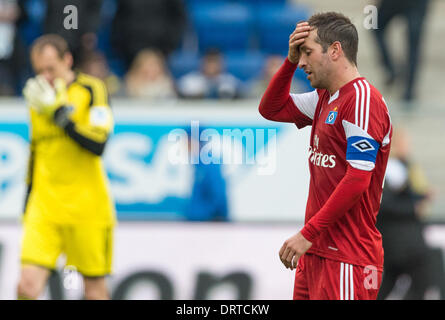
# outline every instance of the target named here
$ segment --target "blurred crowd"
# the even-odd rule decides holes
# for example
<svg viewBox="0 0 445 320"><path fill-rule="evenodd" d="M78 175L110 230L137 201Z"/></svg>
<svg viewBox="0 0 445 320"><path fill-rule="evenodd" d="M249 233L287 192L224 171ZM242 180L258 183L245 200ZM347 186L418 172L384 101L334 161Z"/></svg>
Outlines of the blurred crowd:
<svg viewBox="0 0 445 320"><path fill-rule="evenodd" d="M221 99L258 98L264 91L270 78L281 64L287 54L288 35L293 30L296 21L308 19L311 10L295 1L275 0L90 0L0 0L0 96L20 95L25 81L33 75L29 60L29 48L34 40L42 34L55 33L62 35L68 42L74 56L76 70L104 79L112 96L152 99L202 98ZM389 87L398 82L404 87L401 99L410 101L416 98L416 87L421 59L421 41L430 0L382 0L377 2L379 27L374 33L377 52L381 60L385 84ZM407 23L406 51L406 62L403 66L394 60L388 46L387 32L390 21L398 16L404 17ZM304 92L312 89L304 74L297 71L294 78L293 92Z"/></svg>
<svg viewBox="0 0 445 320"><path fill-rule="evenodd" d="M203 2L196 0L153 0L147 1L130 0L0 0L0 96L20 95L26 79L33 75L29 59L29 49L35 39L42 34L54 33L62 35L68 42L74 57L75 70L95 76L104 80L112 96L141 98L150 100L186 98L232 99L261 97L270 79L280 66L285 56L285 51L269 52L261 52L261 59L254 66L251 58L250 77L241 78L229 71L226 66L226 49L210 45L206 47L199 45L193 46L193 36L197 37L196 24L192 23L192 8L199 8L202 12ZM249 53L244 52L244 60L237 62L241 65L249 64ZM294 90L307 90L307 84L303 83L304 88L300 85L295 85ZM194 60L185 67L187 62L185 58L192 55ZM173 71L170 66L179 66L180 72ZM238 48L237 54L247 48ZM73 5L76 11L69 10ZM219 11L213 7L208 10ZM284 5L285 1L277 1Z"/></svg>

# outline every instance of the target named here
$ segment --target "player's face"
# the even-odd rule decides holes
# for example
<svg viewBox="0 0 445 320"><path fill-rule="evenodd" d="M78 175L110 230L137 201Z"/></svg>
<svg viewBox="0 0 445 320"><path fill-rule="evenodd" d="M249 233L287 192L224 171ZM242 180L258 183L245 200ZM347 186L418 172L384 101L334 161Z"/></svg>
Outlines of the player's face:
<svg viewBox="0 0 445 320"><path fill-rule="evenodd" d="M319 89L327 88L327 81L329 73L329 60L327 52L324 53L321 45L315 41L317 34L317 30L311 30L308 36L300 47L300 52L299 67L303 69L306 73L308 75L307 78L310 82L313 88L321 88Z"/></svg>
<svg viewBox="0 0 445 320"><path fill-rule="evenodd" d="M34 71L37 75L41 75L45 77L48 82L52 84L56 78L60 78L65 79L67 73L70 72L72 64L72 56L68 53L62 58L59 56L57 51L54 47L47 45L39 51L32 51L31 56L31 60Z"/></svg>

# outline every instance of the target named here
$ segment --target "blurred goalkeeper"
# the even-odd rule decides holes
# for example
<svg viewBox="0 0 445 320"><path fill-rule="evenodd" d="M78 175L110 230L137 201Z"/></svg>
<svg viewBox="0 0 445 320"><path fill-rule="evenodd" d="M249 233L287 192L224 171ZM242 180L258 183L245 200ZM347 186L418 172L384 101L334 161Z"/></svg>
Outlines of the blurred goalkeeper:
<svg viewBox="0 0 445 320"><path fill-rule="evenodd" d="M66 265L75 268L84 278L85 299L109 299L105 276L111 273L112 255L112 234L115 223L115 212L101 158L106 143L113 126L113 118L108 102L106 88L100 80L72 70L73 59L65 40L60 36L49 34L37 39L31 48L31 62L37 77L29 79L23 91L30 109L31 132L30 155L27 180L28 190L25 207L24 224L21 253L21 273L18 288L18 299L38 299L45 286L51 271L55 269L57 260L63 252L66 256Z"/></svg>

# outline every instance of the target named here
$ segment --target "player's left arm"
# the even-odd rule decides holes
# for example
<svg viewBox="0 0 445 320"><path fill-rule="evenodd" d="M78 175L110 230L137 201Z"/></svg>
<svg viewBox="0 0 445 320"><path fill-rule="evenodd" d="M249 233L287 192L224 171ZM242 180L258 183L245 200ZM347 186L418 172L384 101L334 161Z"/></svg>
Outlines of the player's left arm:
<svg viewBox="0 0 445 320"><path fill-rule="evenodd" d="M279 252L280 258L285 266L291 269L295 268L299 257L305 253L312 245L319 235L357 203L363 193L369 186L372 174L372 171L360 170L348 165L346 173L325 204L305 225L301 231L286 241Z"/></svg>
<svg viewBox="0 0 445 320"><path fill-rule="evenodd" d="M369 99L369 103L363 105L363 113L359 106L350 108L348 113L343 117L342 123L345 133L347 144L346 156L347 166L346 173L329 198L322 208L307 222L301 232L308 241L312 242L325 230L355 205L360 199L363 193L368 189L376 163L377 156L380 149L388 145L390 141L391 133L392 129L390 117L383 99L376 94Z"/></svg>
<svg viewBox="0 0 445 320"><path fill-rule="evenodd" d="M89 116L87 124L74 121L69 115L68 97L66 83L61 79L56 79L53 88L43 76L38 76L27 81L23 93L28 102L38 113L42 114L51 119L60 127L76 142L85 149L99 156L103 153L109 135L113 128L113 118L111 110L108 104L108 95L105 87L102 83L98 82L98 84L91 87L91 106L89 110Z"/></svg>
<svg viewBox="0 0 445 320"><path fill-rule="evenodd" d="M65 106L62 106L55 111L54 116L55 123L65 130L68 136L69 136L82 147L96 155L101 156L103 152L110 133L113 127L113 118L111 110L108 105L98 105L90 107L88 123L84 123L76 122L69 117L69 107Z"/></svg>
<svg viewBox="0 0 445 320"><path fill-rule="evenodd" d="M61 79L55 79L53 88L42 75L28 80L23 91L24 96L28 102L38 113L42 114L51 119L60 127L76 142L82 147L98 156L102 155L109 135L113 128L113 115L108 104L108 95L105 86L98 80L97 85L91 86L91 104L87 123L77 122L70 117L67 88L65 82Z"/></svg>
<svg viewBox="0 0 445 320"><path fill-rule="evenodd" d="M85 149L96 155L100 156L103 154L105 146L109 136L113 129L114 122L112 112L108 102L108 94L104 83L97 79L89 84L90 92L90 106L88 110L88 117L87 121L77 121L70 117L69 106L63 105L56 110L53 117L56 124L65 130L68 136Z"/></svg>

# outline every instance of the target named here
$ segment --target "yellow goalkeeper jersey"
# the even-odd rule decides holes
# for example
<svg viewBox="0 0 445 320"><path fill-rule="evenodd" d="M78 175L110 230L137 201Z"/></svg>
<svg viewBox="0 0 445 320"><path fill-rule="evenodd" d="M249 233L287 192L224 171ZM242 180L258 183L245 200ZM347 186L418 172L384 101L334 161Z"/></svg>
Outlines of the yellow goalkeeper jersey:
<svg viewBox="0 0 445 320"><path fill-rule="evenodd" d="M115 212L113 202L109 190L108 181L101 158L101 152L93 152L87 148L88 144L102 146L102 150L113 128L113 117L108 101L108 95L102 81L93 77L77 72L75 80L68 87L68 103L66 107L69 123L66 127L57 126L54 121L30 108L30 121L31 149L28 170L27 182L29 191L25 208L24 220L42 219L59 224L90 224L110 226L115 224Z"/></svg>

